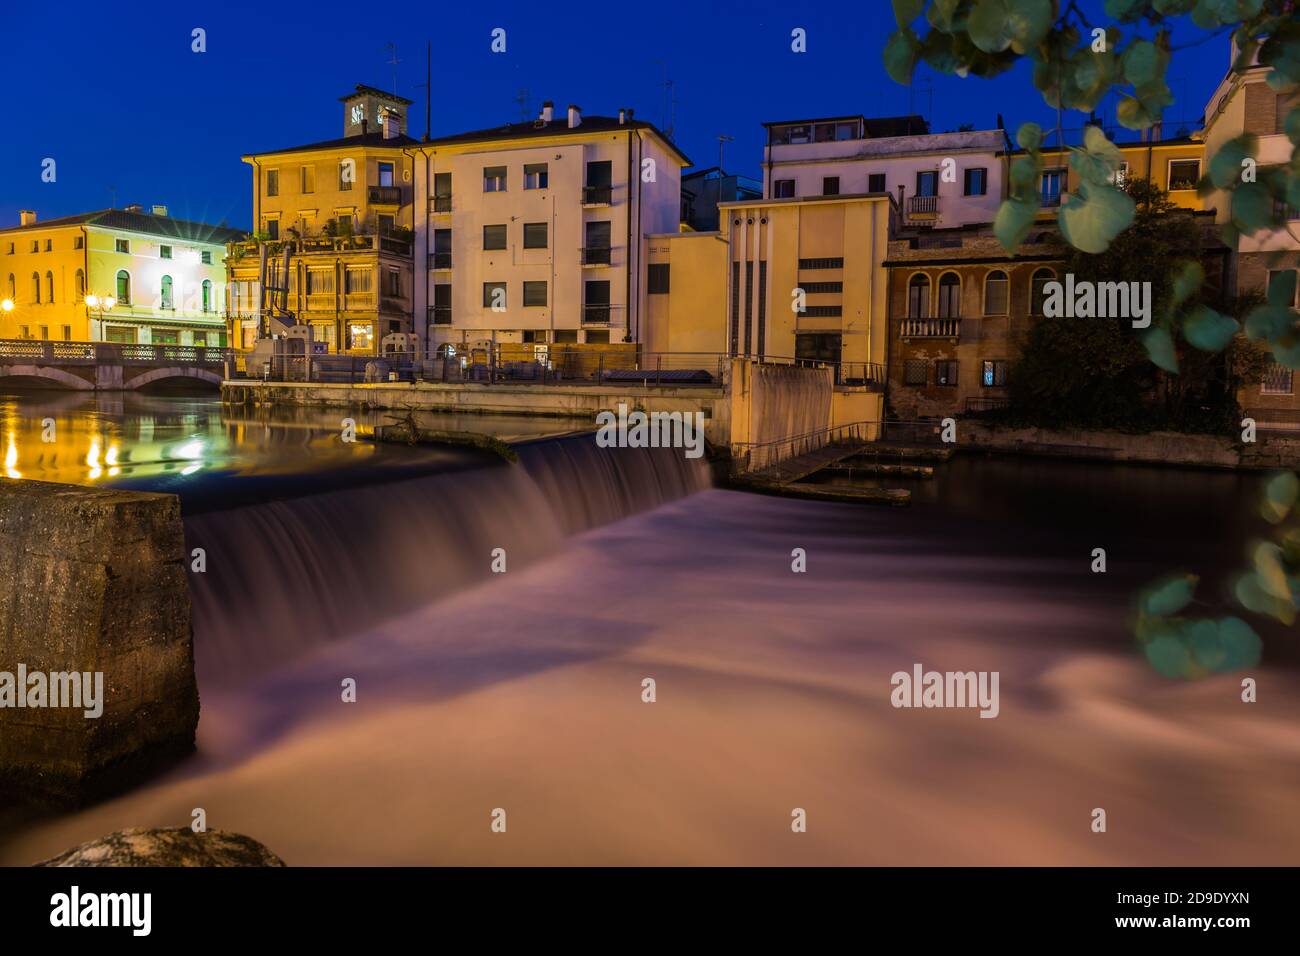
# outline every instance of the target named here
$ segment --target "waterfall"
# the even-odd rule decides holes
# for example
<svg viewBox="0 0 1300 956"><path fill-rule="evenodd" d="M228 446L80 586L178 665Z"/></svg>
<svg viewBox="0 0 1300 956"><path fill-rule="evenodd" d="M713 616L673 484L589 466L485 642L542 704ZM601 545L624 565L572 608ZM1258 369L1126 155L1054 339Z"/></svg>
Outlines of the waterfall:
<svg viewBox="0 0 1300 956"><path fill-rule="evenodd" d="M557 548L563 538L707 488L710 479L705 461L685 459L680 449L602 449L586 436L522 445L518 464L490 463L480 467L191 515L186 519L187 549L203 548L207 570L190 575L197 672L201 683L224 683L262 671L378 621L431 602L489 575L494 549L504 549L508 569L517 569Z"/></svg>

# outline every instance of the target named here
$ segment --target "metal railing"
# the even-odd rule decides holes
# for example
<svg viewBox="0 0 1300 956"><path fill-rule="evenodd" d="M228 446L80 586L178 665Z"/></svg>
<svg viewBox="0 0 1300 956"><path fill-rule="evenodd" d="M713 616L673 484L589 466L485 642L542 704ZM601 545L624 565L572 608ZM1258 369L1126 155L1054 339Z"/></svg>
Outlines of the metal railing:
<svg viewBox="0 0 1300 956"><path fill-rule="evenodd" d="M900 320L901 337L906 338L960 338L961 318L904 318Z"/></svg>
<svg viewBox="0 0 1300 956"><path fill-rule="evenodd" d="M581 261L582 265L610 265L612 258L612 246L585 246L580 248Z"/></svg>
<svg viewBox="0 0 1300 956"><path fill-rule="evenodd" d="M402 201L402 192L401 187L393 186L368 186L368 201L373 204L390 205L400 205Z"/></svg>
<svg viewBox="0 0 1300 956"><path fill-rule="evenodd" d="M449 195L440 195L432 197L432 211L435 213L450 213L452 210L452 197Z"/></svg>
<svg viewBox="0 0 1300 956"><path fill-rule="evenodd" d="M95 365L191 365L221 367L230 353L230 349L201 345L157 344L127 344L96 342L75 342L58 340L0 339L0 364Z"/></svg>
<svg viewBox="0 0 1300 956"><path fill-rule="evenodd" d="M450 269L452 266L452 254L449 252L436 252L428 254L428 269Z"/></svg>
<svg viewBox="0 0 1300 956"><path fill-rule="evenodd" d="M938 196L914 196L909 198L908 203L908 213L912 214L933 215L937 213L938 203Z"/></svg>
<svg viewBox="0 0 1300 956"><path fill-rule="evenodd" d="M412 255L413 240L399 236L383 234L349 234L336 236L326 235L268 240L266 244L269 256L281 256L287 247L297 254L353 252L358 251L382 251L404 256ZM229 243L230 256L235 259L252 258L259 256L259 243L254 240Z"/></svg>
<svg viewBox="0 0 1300 956"><path fill-rule="evenodd" d="M582 193L582 203L585 205L610 205L612 198L612 186L584 186Z"/></svg>

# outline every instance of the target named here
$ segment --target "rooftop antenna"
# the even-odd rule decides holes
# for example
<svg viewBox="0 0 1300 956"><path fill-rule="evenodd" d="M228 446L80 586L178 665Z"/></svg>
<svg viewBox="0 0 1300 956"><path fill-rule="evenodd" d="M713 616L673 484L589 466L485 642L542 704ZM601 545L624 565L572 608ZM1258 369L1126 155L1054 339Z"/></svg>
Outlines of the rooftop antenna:
<svg viewBox="0 0 1300 956"><path fill-rule="evenodd" d="M526 88L520 88L517 91L514 101L518 104L520 113L520 122L523 123L529 121L529 107L530 91Z"/></svg>
<svg viewBox="0 0 1300 956"><path fill-rule="evenodd" d="M734 141L734 137L720 133L717 137L719 144L719 163L718 165L720 177L724 173L723 152L725 143Z"/></svg>
<svg viewBox="0 0 1300 956"><path fill-rule="evenodd" d="M426 81L423 83L417 83L415 88L423 88L426 92L426 129L424 139L427 142L431 137L431 41L427 41L426 60Z"/></svg>
<svg viewBox="0 0 1300 956"><path fill-rule="evenodd" d="M116 187L110 184L109 188L111 199L110 208L116 209Z"/></svg>
<svg viewBox="0 0 1300 956"><path fill-rule="evenodd" d="M917 83L908 86L909 104L909 114L916 115L915 99L917 92L927 97L927 111L923 117L929 124L933 108L933 83L928 77Z"/></svg>
<svg viewBox="0 0 1300 956"><path fill-rule="evenodd" d="M391 52L391 58L385 61L393 67L393 79L391 91L395 96L397 93L397 66L401 61L397 56L397 48L395 42L391 42L385 45L384 49Z"/></svg>
<svg viewBox="0 0 1300 956"><path fill-rule="evenodd" d="M674 137L676 100L673 80L669 77L667 61L653 61L662 65L664 79L660 85L664 90L664 102L661 125L665 137L671 141Z"/></svg>

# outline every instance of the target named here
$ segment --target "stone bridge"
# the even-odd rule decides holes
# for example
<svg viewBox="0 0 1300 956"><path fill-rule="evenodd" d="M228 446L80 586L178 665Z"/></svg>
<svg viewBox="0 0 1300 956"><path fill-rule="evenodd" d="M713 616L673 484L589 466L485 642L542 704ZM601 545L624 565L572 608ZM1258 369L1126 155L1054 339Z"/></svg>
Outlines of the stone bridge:
<svg viewBox="0 0 1300 956"><path fill-rule="evenodd" d="M135 390L159 383L201 382L220 388L228 350L214 347L171 345L142 345L21 339L0 341L0 382L40 381L72 390L112 391Z"/></svg>

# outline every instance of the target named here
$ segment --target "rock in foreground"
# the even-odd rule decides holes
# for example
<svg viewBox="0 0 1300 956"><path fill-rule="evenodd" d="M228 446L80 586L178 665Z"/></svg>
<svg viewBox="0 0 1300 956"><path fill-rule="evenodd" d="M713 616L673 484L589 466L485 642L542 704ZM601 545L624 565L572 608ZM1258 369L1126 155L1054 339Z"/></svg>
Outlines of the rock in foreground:
<svg viewBox="0 0 1300 956"><path fill-rule="evenodd" d="M35 865L45 867L284 867L284 862L262 844L244 835L220 830L196 833L187 827L170 828L134 828L123 830L81 845Z"/></svg>

